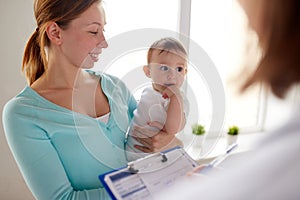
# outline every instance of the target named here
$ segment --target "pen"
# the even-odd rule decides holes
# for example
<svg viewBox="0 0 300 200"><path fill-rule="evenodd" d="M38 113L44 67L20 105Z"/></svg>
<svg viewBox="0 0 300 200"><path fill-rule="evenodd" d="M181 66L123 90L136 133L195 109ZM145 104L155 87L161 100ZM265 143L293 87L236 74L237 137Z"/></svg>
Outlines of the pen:
<svg viewBox="0 0 300 200"><path fill-rule="evenodd" d="M235 144L230 145L226 150L225 154L219 156L212 161L206 166L201 170L200 169L199 173L203 173L203 174L207 172L214 167L216 167L218 165L229 156L232 151L238 146L237 143L233 143Z"/></svg>

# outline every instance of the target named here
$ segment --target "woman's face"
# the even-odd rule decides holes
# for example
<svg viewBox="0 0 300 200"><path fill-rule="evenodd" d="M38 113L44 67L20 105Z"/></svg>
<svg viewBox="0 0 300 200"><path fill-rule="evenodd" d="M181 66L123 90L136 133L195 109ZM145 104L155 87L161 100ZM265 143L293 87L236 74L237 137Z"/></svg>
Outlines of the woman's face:
<svg viewBox="0 0 300 200"><path fill-rule="evenodd" d="M146 75L147 76L152 79L154 89L158 91L162 92L166 87L175 86L179 89L183 83L186 72L187 71L186 66L186 61L185 57L179 55L174 53L168 52L165 51L161 53L159 50L154 50L151 59L151 63L149 63L149 65L144 67L144 71Z"/></svg>
<svg viewBox="0 0 300 200"><path fill-rule="evenodd" d="M74 66L84 68L89 68L93 67L94 63L98 61L98 58L102 51L102 48L106 48L108 46L105 37L103 33L104 29L105 21L105 16L103 8L99 4L95 3L78 17L71 22L66 30L62 30L62 39L61 50L67 61Z"/></svg>

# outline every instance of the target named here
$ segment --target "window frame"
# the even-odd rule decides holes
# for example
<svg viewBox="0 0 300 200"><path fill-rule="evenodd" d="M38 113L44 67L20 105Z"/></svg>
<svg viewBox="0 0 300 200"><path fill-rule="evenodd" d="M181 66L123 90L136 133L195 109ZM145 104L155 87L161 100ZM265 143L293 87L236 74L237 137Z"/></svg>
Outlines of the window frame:
<svg viewBox="0 0 300 200"><path fill-rule="evenodd" d="M258 99L258 104L256 114L256 124L252 127L240 127L240 131L244 134L262 132L265 130L265 126L267 113L268 105L268 91L266 87L260 83L259 82L258 88L259 86ZM183 35L187 37L180 37L179 40L184 44L187 49L188 53L189 52L190 42L191 41L185 38L190 38L191 28L191 24L192 0L180 0L179 11L180 9L179 18L179 35ZM227 128L223 127L223 132L227 132ZM225 117L226 119L226 115L225 113Z"/></svg>

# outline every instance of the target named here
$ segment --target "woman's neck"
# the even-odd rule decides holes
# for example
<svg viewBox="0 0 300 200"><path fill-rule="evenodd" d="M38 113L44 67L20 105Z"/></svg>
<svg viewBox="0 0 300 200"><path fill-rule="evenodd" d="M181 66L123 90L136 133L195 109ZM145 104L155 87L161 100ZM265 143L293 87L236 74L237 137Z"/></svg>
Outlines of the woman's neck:
<svg viewBox="0 0 300 200"><path fill-rule="evenodd" d="M87 76L89 76L89 74L80 68L79 68L72 66L63 65L56 63L57 64L51 63L49 63L48 68L41 77L32 84L33 89L34 88L36 87L42 89L75 89L86 83L86 80L88 80Z"/></svg>
<svg viewBox="0 0 300 200"><path fill-rule="evenodd" d="M82 71L80 68L67 70L62 67L61 68L57 70L52 68L50 68L45 72L41 78L44 78L44 82L48 85L52 87L56 87L71 88L75 87L76 82L80 81L80 79L78 78L82 77Z"/></svg>

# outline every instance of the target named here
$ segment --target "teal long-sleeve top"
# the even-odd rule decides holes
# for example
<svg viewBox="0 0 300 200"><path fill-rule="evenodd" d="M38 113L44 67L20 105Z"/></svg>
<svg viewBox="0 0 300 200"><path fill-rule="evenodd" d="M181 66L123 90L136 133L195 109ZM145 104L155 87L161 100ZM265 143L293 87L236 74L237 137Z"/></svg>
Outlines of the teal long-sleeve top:
<svg viewBox="0 0 300 200"><path fill-rule="evenodd" d="M126 165L126 159L124 150L125 134L133 115L133 111L136 107L136 101L123 82L117 78L106 74L99 74L92 72L96 76L101 76L101 84L103 91L108 99L110 107L110 116L107 124L103 123L96 119L67 109L59 106L45 99L28 86L19 94L8 102L5 106L3 112L3 124L8 143L24 178L29 188L32 192L35 198L44 200L69 199L85 200L110 199L98 178L99 175L113 169Z"/></svg>

